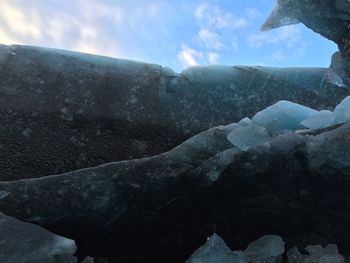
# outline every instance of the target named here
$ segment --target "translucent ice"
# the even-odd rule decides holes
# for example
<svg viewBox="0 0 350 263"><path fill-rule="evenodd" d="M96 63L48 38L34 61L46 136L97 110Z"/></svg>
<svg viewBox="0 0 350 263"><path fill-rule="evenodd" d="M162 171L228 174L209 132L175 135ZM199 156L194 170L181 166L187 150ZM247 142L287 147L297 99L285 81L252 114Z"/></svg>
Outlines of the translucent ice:
<svg viewBox="0 0 350 263"><path fill-rule="evenodd" d="M335 119L335 118L332 112L327 110L322 110L309 117L300 123L304 126L311 129L319 129L328 127L332 125Z"/></svg>
<svg viewBox="0 0 350 263"><path fill-rule="evenodd" d="M251 125L252 123L251 119L247 117L246 117L242 119L238 122L239 125L244 126Z"/></svg>
<svg viewBox="0 0 350 263"><path fill-rule="evenodd" d="M268 133L264 127L255 124L251 124L253 125L243 126L235 129L229 134L227 138L232 144L238 148L243 151L246 151L252 147L262 144L267 143L270 138L269 134Z"/></svg>
<svg viewBox="0 0 350 263"><path fill-rule="evenodd" d="M335 118L334 120L334 124L342 123L347 121L350 120L350 96L348 96L337 105L333 113Z"/></svg>
<svg viewBox="0 0 350 263"><path fill-rule="evenodd" d="M229 247L225 243L217 234L213 234L207 241L204 245L194 252L192 256L185 263L247 263L245 256L239 253L233 253Z"/></svg>
<svg viewBox="0 0 350 263"><path fill-rule="evenodd" d="M60 261L63 262L73 262L74 258L72 255L76 252L77 248L74 241L54 234L36 225L26 223L0 213L0 263L7 263L30 262L57 262L58 259L63 258L69 258L69 261Z"/></svg>
<svg viewBox="0 0 350 263"><path fill-rule="evenodd" d="M300 123L304 120L313 115L317 113L317 111L299 104L288 101L284 101L282 100L271 106L270 106L259 112L252 118L252 122L256 124L260 125L266 128L268 132L273 134L280 133L287 130L294 130L306 128Z"/></svg>
<svg viewBox="0 0 350 263"><path fill-rule="evenodd" d="M251 262L261 262L274 263L279 261L282 256L284 252L284 248L285 244L281 237L274 235L266 235L253 242L249 244L247 248L244 252L249 258Z"/></svg>

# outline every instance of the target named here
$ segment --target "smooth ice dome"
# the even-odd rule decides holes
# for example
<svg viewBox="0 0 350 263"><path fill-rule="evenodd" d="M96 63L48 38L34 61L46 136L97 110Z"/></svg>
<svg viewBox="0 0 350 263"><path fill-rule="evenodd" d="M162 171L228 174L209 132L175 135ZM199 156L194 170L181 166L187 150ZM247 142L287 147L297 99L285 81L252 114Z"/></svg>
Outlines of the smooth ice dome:
<svg viewBox="0 0 350 263"><path fill-rule="evenodd" d="M333 113L335 118L333 124L343 123L349 120L350 120L350 96L348 96L340 102L336 107Z"/></svg>
<svg viewBox="0 0 350 263"><path fill-rule="evenodd" d="M247 151L248 150L252 147L263 144L269 142L267 141L271 138L269 135L267 131L264 127L255 124L251 124L253 125L243 126L235 129L229 134L227 138L232 144L238 148L243 151Z"/></svg>
<svg viewBox="0 0 350 263"><path fill-rule="evenodd" d="M302 125L310 129L320 129L328 127L332 125L335 119L333 112L326 110L322 110L320 111L301 122Z"/></svg>
<svg viewBox="0 0 350 263"><path fill-rule="evenodd" d="M261 126L266 127L267 131L273 134L280 133L283 131L292 130L304 129L305 127L300 123L304 120L313 115L317 113L317 111L299 104L288 101L282 100L271 106L270 106L259 112L252 118L252 122Z"/></svg>
<svg viewBox="0 0 350 263"><path fill-rule="evenodd" d="M76 252L77 248L74 241L54 234L36 225L26 223L0 213L0 263L7 263L32 262L58 262L54 260L65 258L70 259L60 262L74 262L75 257L71 256Z"/></svg>

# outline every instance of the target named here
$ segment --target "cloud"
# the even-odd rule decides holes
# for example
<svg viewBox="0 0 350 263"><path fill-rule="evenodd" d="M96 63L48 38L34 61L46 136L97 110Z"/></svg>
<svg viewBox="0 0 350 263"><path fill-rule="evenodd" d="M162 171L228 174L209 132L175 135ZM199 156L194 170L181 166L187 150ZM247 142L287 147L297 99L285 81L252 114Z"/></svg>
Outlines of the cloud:
<svg viewBox="0 0 350 263"><path fill-rule="evenodd" d="M72 2L70 6L66 6L66 3L53 0L45 2L19 0L2 0L0 11L0 42L6 44L26 44L68 49L79 51L105 55L116 56L122 54L118 48L118 41L112 37L107 28L116 26L122 19L121 11L115 7L110 7L96 1L88 0L79 0Z"/></svg>
<svg viewBox="0 0 350 263"><path fill-rule="evenodd" d="M227 12L215 5L204 4L200 4L195 11L195 16L200 24L204 24L211 27L218 29L227 28L242 28L246 27L247 23L245 19L234 14L230 12Z"/></svg>
<svg viewBox="0 0 350 263"><path fill-rule="evenodd" d="M247 15L249 18L255 20L253 19L258 19L262 17L263 15L260 11L254 8L248 8L246 9Z"/></svg>
<svg viewBox="0 0 350 263"><path fill-rule="evenodd" d="M192 48L187 47L186 45L182 45L181 50L178 55L178 57L184 67L194 66L199 65L199 59L202 59L203 57L203 53Z"/></svg>
<svg viewBox="0 0 350 263"><path fill-rule="evenodd" d="M208 60L210 64L213 64L217 62L219 58L219 54L215 52L209 52L208 55Z"/></svg>
<svg viewBox="0 0 350 263"><path fill-rule="evenodd" d="M260 32L256 34L253 34L248 37L248 44L252 47L259 48L266 45L278 45L283 44L285 47L290 48L294 47L299 43L301 42L302 38L301 34L300 27L293 25L292 26L288 26L284 27L268 32Z"/></svg>
<svg viewBox="0 0 350 263"><path fill-rule="evenodd" d="M303 39L300 26L296 25L291 25L280 28L267 32L260 32L255 34L251 34L248 38L247 41L251 48L255 48L270 47L275 48L270 55L270 59L275 62L280 62L285 61L289 59L299 59L303 57L307 48L307 43L306 39Z"/></svg>
<svg viewBox="0 0 350 263"><path fill-rule="evenodd" d="M206 28L205 29L201 29L198 33L198 35L200 39L206 47L206 48L211 49L219 50L220 49L224 46L221 42L220 40L220 36L216 32Z"/></svg>
<svg viewBox="0 0 350 263"><path fill-rule="evenodd" d="M245 28L247 25L247 21L242 17L238 16L231 12L225 11L216 5L206 4L200 4L195 7L193 14L198 26L198 30L194 38L196 41L186 45L182 45L178 54L178 59L184 67L217 63L221 56L221 52L229 52L229 50L236 50L240 47L237 38L232 37L234 30L239 30ZM192 45L192 48L187 47ZM197 46L194 49L193 46Z"/></svg>

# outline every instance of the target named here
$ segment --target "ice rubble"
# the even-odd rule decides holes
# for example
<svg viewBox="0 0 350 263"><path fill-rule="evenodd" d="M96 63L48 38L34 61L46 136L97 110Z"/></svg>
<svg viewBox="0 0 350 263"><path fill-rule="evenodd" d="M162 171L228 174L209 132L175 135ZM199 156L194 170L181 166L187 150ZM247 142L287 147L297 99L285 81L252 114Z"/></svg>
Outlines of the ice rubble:
<svg viewBox="0 0 350 263"><path fill-rule="evenodd" d="M245 251L233 251L226 245L224 241L221 237L214 233L207 241L204 245L194 252L192 256L185 263L255 263L263 262L268 263L275 263L280 262L283 254L285 250L284 249L285 244L281 237L274 235L267 235L249 244Z"/></svg>
<svg viewBox="0 0 350 263"><path fill-rule="evenodd" d="M254 124L253 124L245 126L239 127L235 129L229 134L227 138L232 144L238 148L243 151L246 151L252 147L266 143L267 143L270 138L271 138L265 128L261 126Z"/></svg>
<svg viewBox="0 0 350 263"><path fill-rule="evenodd" d="M332 125L335 119L333 112L326 110L322 110L302 121L301 124L306 127L310 129L319 129L328 127Z"/></svg>
<svg viewBox="0 0 350 263"><path fill-rule="evenodd" d="M194 253L185 263L266 263L283 263L281 262L291 263L344 263L345 261L343 256L339 254L337 245L333 244L329 244L324 248L319 245L309 245L304 249L308 254L302 254L297 247L292 247L286 254L287 258L286 262L282 257L285 252L285 243L281 237L276 235L266 235L249 244L244 251L231 251L222 239L217 234L213 234L203 246L196 251Z"/></svg>
<svg viewBox="0 0 350 263"><path fill-rule="evenodd" d="M280 262L285 248L285 244L281 237L274 235L266 235L251 243L248 246L244 252L250 260L250 262L262 262L271 263Z"/></svg>
<svg viewBox="0 0 350 263"><path fill-rule="evenodd" d="M304 120L317 112L316 110L303 106L299 104L288 101L282 100L270 106L259 112L252 118L252 122L256 124L260 125L266 128L270 133L274 134L279 133L286 130L294 130L306 128L300 123Z"/></svg>
<svg viewBox="0 0 350 263"><path fill-rule="evenodd" d="M204 245L194 252L192 256L185 263L248 263L247 259L240 253L232 252L230 248L226 245L222 238L216 234L213 234L207 241Z"/></svg>
<svg viewBox="0 0 350 263"><path fill-rule="evenodd" d="M56 263L61 262L72 263L77 262L77 258L72 255L78 250L74 241L54 234L36 225L23 222L8 216L0 212L0 263L7 263L30 262L49 262Z"/></svg>
<svg viewBox="0 0 350 263"><path fill-rule="evenodd" d="M254 115L253 119L244 118L236 124L236 123L229 125L236 128L226 137L236 147L242 151L246 151L255 146L264 144L267 145L272 136L281 134L287 131L296 131L302 129L307 129L314 130L326 128L338 124L343 123L350 120L350 95L344 99L336 106L334 111L324 110L318 111L290 101L280 101L266 108Z"/></svg>

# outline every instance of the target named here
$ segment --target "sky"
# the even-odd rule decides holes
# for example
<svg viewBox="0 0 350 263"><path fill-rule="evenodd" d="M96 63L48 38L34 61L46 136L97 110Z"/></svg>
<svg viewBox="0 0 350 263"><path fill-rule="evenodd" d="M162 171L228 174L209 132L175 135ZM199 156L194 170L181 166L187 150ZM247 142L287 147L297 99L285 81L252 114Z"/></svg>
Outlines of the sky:
<svg viewBox="0 0 350 263"><path fill-rule="evenodd" d="M0 44L23 44L71 50L119 58L155 63L172 68L178 72L190 66L215 64L232 65L254 65L284 67L329 67L330 57L337 49L335 44L313 32L301 24L289 26L261 33L260 28L275 4L275 0L110 0L0 0Z"/></svg>

